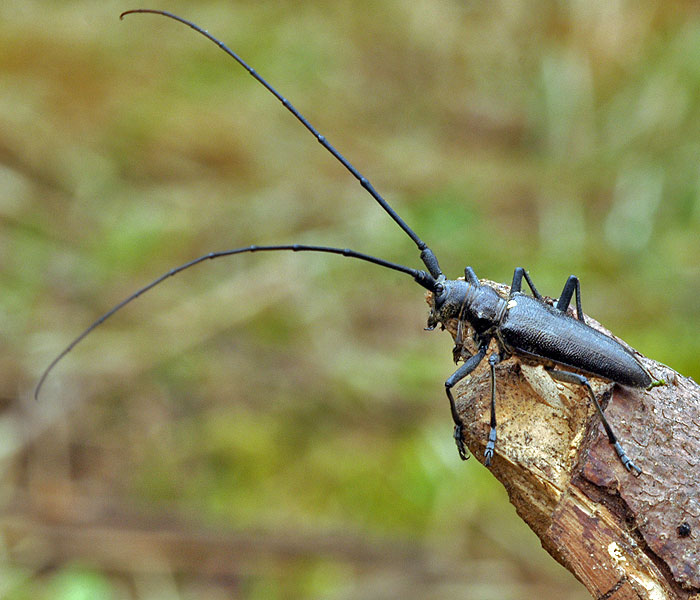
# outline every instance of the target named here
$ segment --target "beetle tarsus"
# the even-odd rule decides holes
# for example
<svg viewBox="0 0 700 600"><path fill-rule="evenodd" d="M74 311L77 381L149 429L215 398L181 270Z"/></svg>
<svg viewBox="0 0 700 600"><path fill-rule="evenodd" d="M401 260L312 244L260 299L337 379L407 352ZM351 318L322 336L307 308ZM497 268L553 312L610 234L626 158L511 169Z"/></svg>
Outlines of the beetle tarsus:
<svg viewBox="0 0 700 600"><path fill-rule="evenodd" d="M624 467L636 477L638 477L642 474L642 470L628 457L624 450L621 446L619 442L616 441L613 445L615 450L624 466Z"/></svg>
<svg viewBox="0 0 700 600"><path fill-rule="evenodd" d="M463 440L463 428L462 424L456 424L454 430L454 436L455 442L457 446L460 458L464 461L469 460L470 454Z"/></svg>
<svg viewBox="0 0 700 600"><path fill-rule="evenodd" d="M496 433L496 428L492 427L490 431L487 445L484 454L484 462L485 466L489 467L493 458L495 449L495 443L497 438Z"/></svg>

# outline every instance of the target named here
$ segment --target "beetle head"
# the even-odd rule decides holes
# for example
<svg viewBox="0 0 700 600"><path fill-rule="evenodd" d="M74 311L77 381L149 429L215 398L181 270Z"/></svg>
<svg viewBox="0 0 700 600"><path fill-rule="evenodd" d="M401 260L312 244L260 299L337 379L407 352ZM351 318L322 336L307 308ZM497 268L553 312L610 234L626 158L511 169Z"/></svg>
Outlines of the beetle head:
<svg viewBox="0 0 700 600"><path fill-rule="evenodd" d="M468 284L464 281L460 280L445 280L437 283L435 290L431 294L428 300L431 309L426 329L432 330L439 324L444 328L447 321L458 317L463 307L465 302Z"/></svg>

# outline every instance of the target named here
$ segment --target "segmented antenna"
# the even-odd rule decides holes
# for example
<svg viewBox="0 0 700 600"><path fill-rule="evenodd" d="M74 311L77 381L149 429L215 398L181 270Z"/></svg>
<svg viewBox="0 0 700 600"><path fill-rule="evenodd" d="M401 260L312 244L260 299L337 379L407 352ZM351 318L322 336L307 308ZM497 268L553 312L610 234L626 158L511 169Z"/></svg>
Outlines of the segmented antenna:
<svg viewBox="0 0 700 600"><path fill-rule="evenodd" d="M430 291L435 291L437 283L436 279L424 271L411 268L376 257L345 248L293 244L289 245L274 245L260 246L254 245L222 251L208 253L172 269L141 288L116 305L96 320L74 339L49 365L42 374L34 390L34 398L38 399L40 391L46 379L55 366L81 341L96 328L121 309L128 304L166 279L205 261L238 254L261 251L290 251L299 252L303 251L336 254L351 258L363 260L380 266L411 275L415 281Z"/></svg>
<svg viewBox="0 0 700 600"><path fill-rule="evenodd" d="M161 15L185 24L214 43L227 54L235 60L252 76L280 101L285 108L290 111L316 139L326 149L358 180L362 187L366 190L413 241L421 252L421 258L433 278L439 278L442 274L437 259L432 251L427 245L404 221L374 188L367 178L360 173L341 153L337 151L295 107L235 52L211 34L194 23L167 11L152 9L134 9L123 12L120 16L120 20L127 14L146 13Z"/></svg>

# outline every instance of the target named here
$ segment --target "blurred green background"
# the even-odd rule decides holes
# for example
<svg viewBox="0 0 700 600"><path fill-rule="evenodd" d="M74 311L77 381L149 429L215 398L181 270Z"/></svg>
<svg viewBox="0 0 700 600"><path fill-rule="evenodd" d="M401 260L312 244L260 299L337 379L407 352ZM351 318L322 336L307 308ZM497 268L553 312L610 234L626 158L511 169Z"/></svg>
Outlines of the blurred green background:
<svg viewBox="0 0 700 600"><path fill-rule="evenodd" d="M321 255L247 255L207 263L164 283L94 332L51 374L38 404L30 396L41 370L82 329L129 293L170 268L206 252L251 244L302 243L344 246L420 267L415 247L357 184L268 93L212 44L172 21L146 15L117 20L125 1L10 2L1 2L0 65L0 474L0 597L16 599L149 598L587 598L586 590L550 558L515 514L502 488L478 462L458 460L443 384L453 368L449 335L423 332L427 311L422 292L409 278L356 261ZM642 352L690 376L699 377L700 213L700 13L695 2L495 2L342 0L334 3L201 1L158 4L194 20L236 49L279 89L364 173L437 253L444 271L455 278L469 263L481 277L510 282L514 266L526 266L542 292L556 297L571 272L581 277L584 309Z"/></svg>

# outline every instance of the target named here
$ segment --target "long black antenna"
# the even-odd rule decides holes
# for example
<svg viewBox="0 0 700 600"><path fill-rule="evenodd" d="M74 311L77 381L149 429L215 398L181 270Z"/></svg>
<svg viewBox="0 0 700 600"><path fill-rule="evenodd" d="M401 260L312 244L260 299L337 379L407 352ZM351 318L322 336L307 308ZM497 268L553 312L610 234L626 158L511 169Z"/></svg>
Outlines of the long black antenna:
<svg viewBox="0 0 700 600"><path fill-rule="evenodd" d="M194 23L167 11L151 9L136 9L125 11L120 15L120 19L129 14L140 13L150 13L164 16L183 23L213 42L227 54L238 62L251 75L281 102L284 107L292 113L317 140L327 150L347 169L412 240L421 252L421 258L431 275L437 279L442 275L437 259L432 251L427 245L404 221L374 188L367 178L362 175L342 154L335 149L295 107L262 77L236 53L208 32Z"/></svg>
<svg viewBox="0 0 700 600"><path fill-rule="evenodd" d="M172 269L141 288L116 305L96 320L73 340L49 365L42 374L34 390L34 398L38 399L40 391L47 377L56 365L82 340L97 327L125 306L166 279L207 260L250 252L265 251L290 251L299 252L304 251L336 254L351 258L363 260L380 266L411 275L415 281L430 291L435 291L438 283L434 277L424 271L411 268L376 257L345 248L291 244L287 245L248 246L222 251L208 253Z"/></svg>

